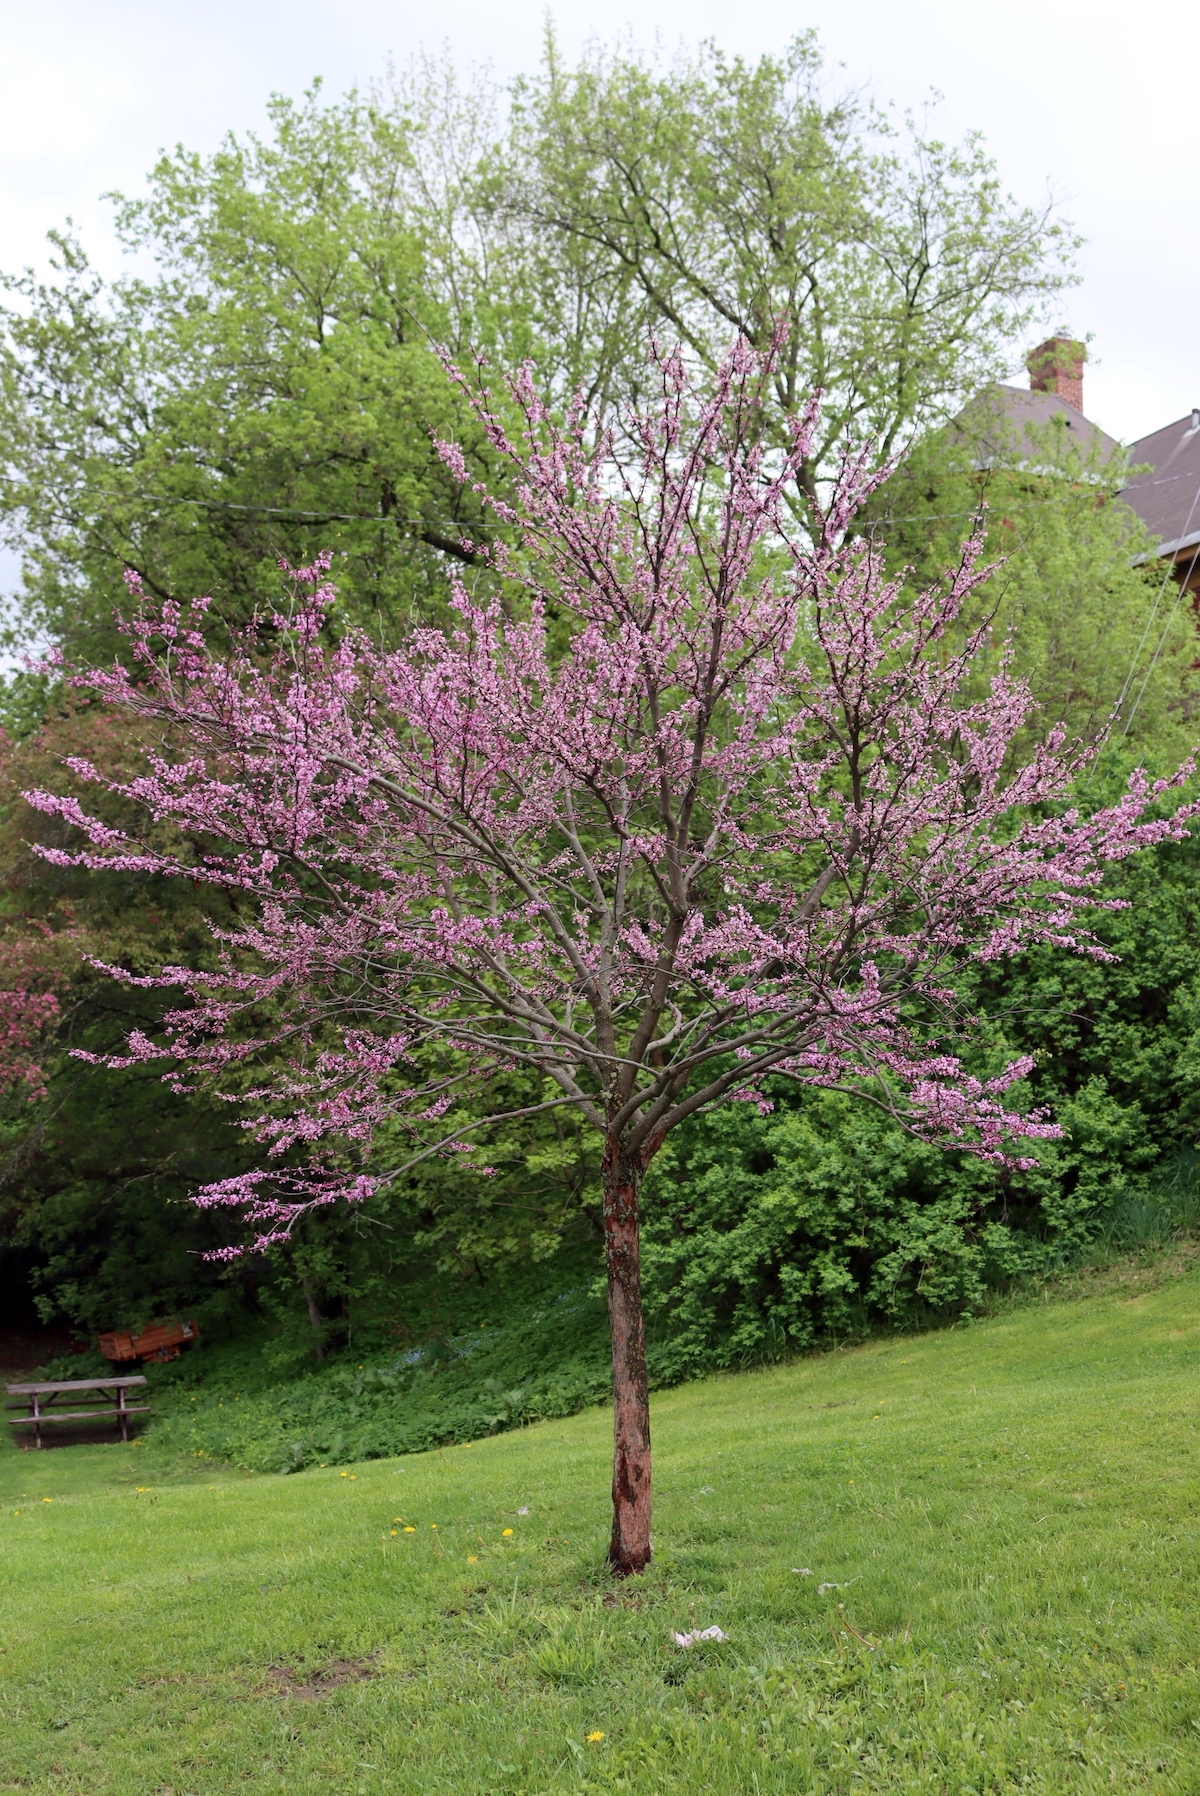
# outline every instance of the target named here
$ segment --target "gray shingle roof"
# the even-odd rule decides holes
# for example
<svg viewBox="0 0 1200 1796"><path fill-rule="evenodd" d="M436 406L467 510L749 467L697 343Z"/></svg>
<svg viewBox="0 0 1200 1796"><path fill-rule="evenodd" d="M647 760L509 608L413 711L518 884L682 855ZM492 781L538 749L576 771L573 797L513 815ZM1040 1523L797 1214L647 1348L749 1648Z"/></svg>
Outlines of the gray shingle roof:
<svg viewBox="0 0 1200 1796"><path fill-rule="evenodd" d="M1125 454L1118 443L1056 393L1031 390L995 383L972 399L954 422L974 440L981 466L1011 464L1015 456L1020 461L1033 445L1023 440L1057 417L1072 433L1085 458L1095 453L1105 462L1112 456Z"/></svg>
<svg viewBox="0 0 1200 1796"><path fill-rule="evenodd" d="M1159 554L1171 554L1200 543L1200 413L1195 412L1137 441L1129 452L1131 465L1149 464L1151 472L1134 477L1120 494L1154 534L1162 538Z"/></svg>

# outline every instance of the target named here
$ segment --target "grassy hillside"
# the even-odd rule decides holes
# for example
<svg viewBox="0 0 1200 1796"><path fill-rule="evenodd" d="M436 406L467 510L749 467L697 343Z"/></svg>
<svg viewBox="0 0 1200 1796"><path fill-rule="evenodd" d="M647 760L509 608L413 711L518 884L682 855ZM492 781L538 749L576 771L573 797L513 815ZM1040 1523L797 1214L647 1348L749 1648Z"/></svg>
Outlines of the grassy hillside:
<svg viewBox="0 0 1200 1796"><path fill-rule="evenodd" d="M110 1796L224 1796L234 1788L341 1796L581 1792L794 1792L1195 1791L1200 1785L1200 1275L1158 1285L1145 1271L1107 1277L1093 1293L948 1333L880 1344L678 1389L655 1399L656 1565L644 1579L614 1590L603 1570L610 1422L602 1410L423 1455L273 1476L191 1469L151 1445L0 1454L0 1789ZM672 1632L715 1625L729 1640L679 1650Z"/></svg>

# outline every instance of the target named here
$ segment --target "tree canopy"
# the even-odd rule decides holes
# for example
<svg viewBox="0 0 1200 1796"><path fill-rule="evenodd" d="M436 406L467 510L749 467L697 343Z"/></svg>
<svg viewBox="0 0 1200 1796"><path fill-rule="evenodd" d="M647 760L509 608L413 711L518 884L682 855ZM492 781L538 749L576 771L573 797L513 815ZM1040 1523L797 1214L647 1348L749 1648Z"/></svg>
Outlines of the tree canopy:
<svg viewBox="0 0 1200 1796"><path fill-rule="evenodd" d="M851 96L829 99L813 39L751 65L707 47L667 65L597 49L569 70L550 38L541 72L516 86L505 109L482 81L463 87L448 69L417 64L406 79L329 101L317 86L299 102L274 98L266 136L231 137L209 158L178 148L157 162L144 198L117 198L115 220L133 272L105 281L72 236L58 233L50 276L10 275L0 345L0 513L24 561L27 622L90 658L105 650L126 564L160 597L210 592L222 614L241 616L273 598L276 563L334 551L341 605L391 633L445 601L447 570L462 560L462 529L481 525L470 483L453 479L432 453L431 432L456 432L478 477L492 467L431 351L431 342L489 348L510 368L531 353L560 404L579 388L601 418L639 391L648 336L679 342L711 377L733 333L764 349L782 324L787 331L763 425L778 444L804 395L824 391L823 424L803 476L811 494L846 435L875 437L886 456L927 420L945 416L1003 365L1013 342L1069 283L1073 235L1059 220L1008 200L978 139L956 148Z"/></svg>
<svg viewBox="0 0 1200 1796"><path fill-rule="evenodd" d="M116 228L141 271L108 283L93 273L75 241L57 235L54 280L8 279L18 303L7 315L0 381L6 523L23 556L33 622L89 659L108 643L127 565L157 594L212 592L227 616L243 616L274 597L279 554L333 549L345 606L392 629L411 612L432 606L446 559L461 558L459 524L480 522L468 488L449 479L432 449L430 430L450 427L454 401L429 342L469 330L472 320L449 313L427 275L424 221L413 192L410 122L355 95L326 105L316 89L301 103L272 101L270 140L229 141L208 160L180 150L157 163L146 199L119 201Z"/></svg>
<svg viewBox="0 0 1200 1796"><path fill-rule="evenodd" d="M487 167L495 216L515 233L540 334L566 384L602 402L637 391L648 333L681 342L704 367L715 369L734 333L762 350L784 329L766 421L776 441L786 440L785 422L815 389L823 393L822 423L803 474L810 492L847 437L872 437L886 458L921 424L947 415L1008 363L1013 343L1069 282L1075 238L1049 207L1031 210L1008 198L978 136L950 146L910 117L901 122L853 92L832 98L813 33L751 65L708 44L665 65L595 47L572 69L564 66L551 35L542 70L516 88L509 134Z"/></svg>

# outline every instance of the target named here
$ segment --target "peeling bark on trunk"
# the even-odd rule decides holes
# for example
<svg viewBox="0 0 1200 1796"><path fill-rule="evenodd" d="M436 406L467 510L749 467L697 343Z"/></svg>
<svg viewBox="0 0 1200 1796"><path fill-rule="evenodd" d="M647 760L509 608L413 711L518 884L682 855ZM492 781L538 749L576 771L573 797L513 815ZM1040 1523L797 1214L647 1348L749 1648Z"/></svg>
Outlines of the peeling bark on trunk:
<svg viewBox="0 0 1200 1796"><path fill-rule="evenodd" d="M651 1558L651 1452L641 1284L638 1198L642 1166L622 1153L618 1143L609 1142L604 1153L604 1223L613 1380L614 1424L613 1521L609 1560L619 1577L641 1572Z"/></svg>

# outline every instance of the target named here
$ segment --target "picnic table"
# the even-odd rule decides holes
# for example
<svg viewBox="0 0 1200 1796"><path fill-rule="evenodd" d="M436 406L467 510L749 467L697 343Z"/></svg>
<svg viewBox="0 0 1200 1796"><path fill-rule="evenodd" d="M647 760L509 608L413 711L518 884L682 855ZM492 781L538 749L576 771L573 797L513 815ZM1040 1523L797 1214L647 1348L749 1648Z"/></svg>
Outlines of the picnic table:
<svg viewBox="0 0 1200 1796"><path fill-rule="evenodd" d="M93 1379L59 1382L9 1383L6 1388L10 1398L19 1399L4 1406L8 1409L28 1409L28 1414L10 1418L12 1426L32 1426L36 1448L42 1448L41 1427L47 1421L72 1420L111 1415L118 1420L122 1441L128 1441L128 1417L149 1410L149 1404L130 1405L126 1400L130 1388L147 1385L146 1376L121 1374ZM71 1410L56 1407L56 1400L61 1397L80 1402L92 1398L88 1407Z"/></svg>

